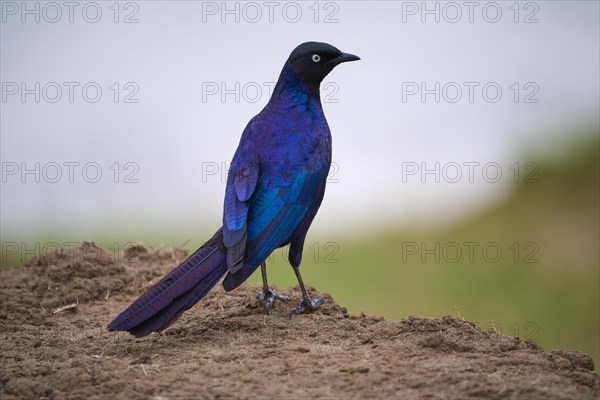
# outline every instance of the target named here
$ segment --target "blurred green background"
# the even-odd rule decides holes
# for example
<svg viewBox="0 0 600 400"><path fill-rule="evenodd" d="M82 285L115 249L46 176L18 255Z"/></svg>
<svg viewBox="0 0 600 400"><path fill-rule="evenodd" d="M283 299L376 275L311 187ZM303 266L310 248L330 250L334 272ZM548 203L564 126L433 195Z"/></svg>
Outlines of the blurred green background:
<svg viewBox="0 0 600 400"><path fill-rule="evenodd" d="M529 159L535 159L538 169L534 181L514 184L505 201L458 224L438 230L386 229L376 234L357 231L338 236L308 234L302 267L304 280L319 291L332 294L337 302L354 314L363 312L398 319L411 315L434 317L449 315L462 317L483 327L496 329L504 334L534 340L546 348L579 350L593 357L597 370L600 363L600 247L600 154L599 131L595 128L565 136L550 150ZM163 232L149 231L145 237L125 237L117 232L110 232L91 238L105 249L114 252L133 240L154 248L182 245L192 251L201 243L198 233L167 226ZM296 285L295 277L285 258L288 249L280 249L271 256L268 269L270 282L281 288ZM69 237L59 231L49 231L43 238L37 237L30 241L63 243L82 239ZM32 254L2 254L3 266L19 264ZM255 273L249 281L260 284L260 274ZM26 244L27 248L34 249L35 244Z"/></svg>

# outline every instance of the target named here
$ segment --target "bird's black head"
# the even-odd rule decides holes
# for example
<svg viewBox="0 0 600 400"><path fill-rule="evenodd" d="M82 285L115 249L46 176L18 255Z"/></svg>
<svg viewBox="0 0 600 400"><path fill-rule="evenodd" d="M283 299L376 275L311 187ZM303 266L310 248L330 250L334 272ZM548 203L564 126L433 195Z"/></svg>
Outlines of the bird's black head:
<svg viewBox="0 0 600 400"><path fill-rule="evenodd" d="M358 56L351 54L342 52L333 46L326 43L316 42L305 42L294 49L288 58L287 63L292 65L296 74L300 79L309 86L318 87L321 82L333 69L337 65L344 62L360 60Z"/></svg>

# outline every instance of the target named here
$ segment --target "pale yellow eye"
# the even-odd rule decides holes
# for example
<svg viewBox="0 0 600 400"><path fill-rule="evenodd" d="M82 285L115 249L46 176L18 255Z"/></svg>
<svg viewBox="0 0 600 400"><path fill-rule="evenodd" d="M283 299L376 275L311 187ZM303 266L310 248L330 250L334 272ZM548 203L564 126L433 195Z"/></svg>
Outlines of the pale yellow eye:
<svg viewBox="0 0 600 400"><path fill-rule="evenodd" d="M320 55L316 54L313 54L312 57L312 61L316 63L320 62L321 59Z"/></svg>

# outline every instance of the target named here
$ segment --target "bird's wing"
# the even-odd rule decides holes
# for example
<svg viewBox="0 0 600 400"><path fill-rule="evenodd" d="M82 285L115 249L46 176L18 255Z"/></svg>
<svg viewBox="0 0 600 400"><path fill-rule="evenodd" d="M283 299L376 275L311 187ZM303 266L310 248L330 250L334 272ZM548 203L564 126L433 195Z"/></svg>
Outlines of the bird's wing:
<svg viewBox="0 0 600 400"><path fill-rule="evenodd" d="M223 283L225 290L232 290L247 279L253 272L259 263L267 257L272 251L286 243L300 224L314 203L317 194L322 192L326 174L321 170L312 170L303 165L296 173L293 179L279 186L273 186L267 189L257 190L251 200L246 223L246 241L247 257L239 268L227 275Z"/></svg>
<svg viewBox="0 0 600 400"><path fill-rule="evenodd" d="M259 123L258 115L250 121L244 130L238 147L229 168L224 201L223 222L223 241L227 250L226 260L229 271L236 272L243 264L246 247L247 227L247 219L250 200L256 188L260 173L260 169L258 160L259 154L254 143Z"/></svg>
<svg viewBox="0 0 600 400"><path fill-rule="evenodd" d="M293 174L293 178L270 189L258 192L252 200L248 218L248 235L247 239L248 245L255 246L261 249L273 249L283 244L290 236L302 220L309 208L323 181L322 171L310 169L306 166L302 166Z"/></svg>
<svg viewBox="0 0 600 400"><path fill-rule="evenodd" d="M259 176L259 166L254 157L243 157L238 151L231 164L228 177L224 205L223 228L223 235L224 243L227 248L227 264L230 271L234 272L240 268L242 264L245 252L246 240L247 218L250 198L254 192Z"/></svg>

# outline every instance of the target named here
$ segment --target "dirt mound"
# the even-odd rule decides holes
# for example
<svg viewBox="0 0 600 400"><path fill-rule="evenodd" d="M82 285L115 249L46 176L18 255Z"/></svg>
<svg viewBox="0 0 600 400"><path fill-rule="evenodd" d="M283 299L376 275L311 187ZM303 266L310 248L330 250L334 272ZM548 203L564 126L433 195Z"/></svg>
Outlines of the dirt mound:
<svg viewBox="0 0 600 400"><path fill-rule="evenodd" d="M387 398L596 399L600 396L600 381L590 357L577 352L543 350L534 343L480 330L472 323L452 317L437 319L411 317L397 322L369 316L351 316L328 296L325 305L315 313L287 319L291 304L275 303L270 316L265 316L261 306L255 299L256 287L247 284L228 295L218 288L165 332L137 340L127 334L106 332L106 324L139 294L185 257L183 250L149 251L139 245L116 257L102 251L90 242L77 248L55 251L31 261L23 268L1 270L0 325L0 398L82 398L174 399L189 398L350 398L383 397ZM283 291L293 298L299 297L299 288Z"/></svg>

